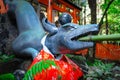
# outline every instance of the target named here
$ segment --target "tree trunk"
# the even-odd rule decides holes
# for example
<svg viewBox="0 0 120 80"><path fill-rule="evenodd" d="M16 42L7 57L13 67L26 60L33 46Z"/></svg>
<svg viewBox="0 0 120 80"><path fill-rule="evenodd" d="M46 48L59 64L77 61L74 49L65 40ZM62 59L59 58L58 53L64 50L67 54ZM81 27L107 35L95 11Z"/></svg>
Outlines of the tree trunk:
<svg viewBox="0 0 120 80"><path fill-rule="evenodd" d="M96 14L96 0L88 0L89 7L91 11L91 24L96 24L97 22L97 21L96 17L97 19Z"/></svg>
<svg viewBox="0 0 120 80"><path fill-rule="evenodd" d="M84 8L84 25L86 25L86 5Z"/></svg>
<svg viewBox="0 0 120 80"><path fill-rule="evenodd" d="M96 24L97 23L96 10L96 0L88 0L89 7L91 12L91 24ZM89 53L88 57L90 61L94 61L95 54L95 50L96 44L94 44L93 48L89 48Z"/></svg>
<svg viewBox="0 0 120 80"><path fill-rule="evenodd" d="M106 12L106 36L108 33L108 26L109 28L108 24L109 26L108 21L108 14Z"/></svg>
<svg viewBox="0 0 120 80"><path fill-rule="evenodd" d="M107 11L105 16L106 20L106 34L108 34L108 16ZM105 1L105 5L107 3L106 0Z"/></svg>

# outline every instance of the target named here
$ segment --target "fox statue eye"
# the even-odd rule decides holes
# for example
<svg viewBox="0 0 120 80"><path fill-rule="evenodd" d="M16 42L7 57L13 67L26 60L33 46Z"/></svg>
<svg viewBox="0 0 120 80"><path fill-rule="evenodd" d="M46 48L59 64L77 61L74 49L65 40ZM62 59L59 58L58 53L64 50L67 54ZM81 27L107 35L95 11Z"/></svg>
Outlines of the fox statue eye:
<svg viewBox="0 0 120 80"><path fill-rule="evenodd" d="M72 26L67 26L66 25L65 30L73 30L77 28L73 26Z"/></svg>

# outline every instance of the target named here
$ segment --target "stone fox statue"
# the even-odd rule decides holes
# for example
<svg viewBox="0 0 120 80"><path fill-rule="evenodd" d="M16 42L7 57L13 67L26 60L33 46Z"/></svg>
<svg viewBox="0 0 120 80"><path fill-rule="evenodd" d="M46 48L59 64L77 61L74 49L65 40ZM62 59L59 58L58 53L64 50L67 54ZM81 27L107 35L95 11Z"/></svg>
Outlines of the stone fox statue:
<svg viewBox="0 0 120 80"><path fill-rule="evenodd" d="M17 55L22 56L30 56L33 58L35 58L41 49L46 49L51 53L54 55L57 54L63 54L74 53L75 51L91 47L93 47L94 43L93 42L89 42L79 41L77 39L84 36L91 34L96 34L94 33L98 32L98 25L95 24L85 25L84 26L75 24L73 23L69 23L63 24L58 28L53 24L49 22L46 18L43 18L42 23L40 22L38 17L35 11L31 5L27 2L23 0L5 0L6 4L8 4L9 8L9 11L13 12L15 15L16 20L19 33L18 37L14 40L12 45L13 49L16 53ZM48 33L46 36L45 31L49 32ZM65 19L66 21L67 19L68 18L64 18L63 23Z"/></svg>

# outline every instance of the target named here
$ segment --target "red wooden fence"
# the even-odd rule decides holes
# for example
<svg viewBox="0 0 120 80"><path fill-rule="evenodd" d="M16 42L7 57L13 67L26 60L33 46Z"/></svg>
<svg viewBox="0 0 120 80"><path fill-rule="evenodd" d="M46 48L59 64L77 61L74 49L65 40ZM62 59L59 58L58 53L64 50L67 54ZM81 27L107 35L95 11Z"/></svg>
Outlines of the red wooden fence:
<svg viewBox="0 0 120 80"><path fill-rule="evenodd" d="M120 60L120 46L115 45L111 44L101 44L97 43L96 46L96 55L95 53L96 58L104 59L107 60L105 59L110 60Z"/></svg>
<svg viewBox="0 0 120 80"><path fill-rule="evenodd" d="M100 59L109 60L120 60L120 46L115 45L111 44L107 44L97 43L96 46L96 50L95 57ZM79 54L86 55L88 53L88 49L83 49L85 50L81 50L75 53L75 54Z"/></svg>

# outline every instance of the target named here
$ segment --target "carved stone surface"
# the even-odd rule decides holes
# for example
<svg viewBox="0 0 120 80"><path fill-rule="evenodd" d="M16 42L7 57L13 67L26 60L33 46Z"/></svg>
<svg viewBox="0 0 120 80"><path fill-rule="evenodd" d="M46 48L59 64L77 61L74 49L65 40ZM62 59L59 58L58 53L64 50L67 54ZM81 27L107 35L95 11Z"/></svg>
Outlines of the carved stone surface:
<svg viewBox="0 0 120 80"><path fill-rule="evenodd" d="M38 17L35 11L31 5L27 2L23 0L6 0L6 5L7 3L9 7L9 11L10 11L15 14L15 16L19 33L18 37L14 40L12 45L13 49L17 54L17 55L26 57L28 56L32 56L32 58L36 57L37 55L43 47L43 46L41 43L42 38L45 36L45 32L49 33L48 34L45 39L44 43L45 45L51 53L55 55L56 54L64 54L73 53L78 50L87 48L92 47L94 43L93 42L89 42L77 41L78 37L85 36L91 34L91 35L97 32L98 32L98 25L94 24L86 25L80 25L72 23L71 24L71 19L70 15L66 14L63 13L62 18L60 15L59 20L61 24L61 25L58 29L55 25L55 24L50 23L46 18L43 18L42 23L40 22ZM64 22L66 23L63 23Z"/></svg>

